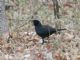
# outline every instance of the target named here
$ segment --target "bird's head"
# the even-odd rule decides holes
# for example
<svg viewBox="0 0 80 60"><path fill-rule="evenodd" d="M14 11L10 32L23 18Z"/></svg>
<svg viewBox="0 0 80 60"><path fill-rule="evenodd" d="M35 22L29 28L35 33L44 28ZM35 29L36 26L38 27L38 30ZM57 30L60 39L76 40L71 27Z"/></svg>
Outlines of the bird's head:
<svg viewBox="0 0 80 60"><path fill-rule="evenodd" d="M35 26L41 26L41 25L40 21L36 20L33 20L34 27Z"/></svg>

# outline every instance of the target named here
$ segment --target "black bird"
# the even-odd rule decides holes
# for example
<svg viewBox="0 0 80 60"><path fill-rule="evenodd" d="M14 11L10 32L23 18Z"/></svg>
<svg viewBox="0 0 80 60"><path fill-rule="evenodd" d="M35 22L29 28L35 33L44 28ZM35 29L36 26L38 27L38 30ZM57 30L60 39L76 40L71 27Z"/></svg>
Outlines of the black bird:
<svg viewBox="0 0 80 60"><path fill-rule="evenodd" d="M42 44L44 44L45 43L44 38L49 37L51 34L56 33L57 33L57 31L67 30L65 29L57 29L56 31L56 28L52 28L51 26L47 25L43 25L39 22L41 21L35 20L33 20L33 25L34 23L36 33L41 37L43 41Z"/></svg>

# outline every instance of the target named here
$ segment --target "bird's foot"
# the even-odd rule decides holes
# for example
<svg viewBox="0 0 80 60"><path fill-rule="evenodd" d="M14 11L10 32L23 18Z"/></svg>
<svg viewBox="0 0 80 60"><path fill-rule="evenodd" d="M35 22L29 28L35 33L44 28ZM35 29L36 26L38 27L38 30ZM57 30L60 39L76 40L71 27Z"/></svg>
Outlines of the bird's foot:
<svg viewBox="0 0 80 60"><path fill-rule="evenodd" d="M45 43L47 43L47 41L43 41L42 44L43 45Z"/></svg>

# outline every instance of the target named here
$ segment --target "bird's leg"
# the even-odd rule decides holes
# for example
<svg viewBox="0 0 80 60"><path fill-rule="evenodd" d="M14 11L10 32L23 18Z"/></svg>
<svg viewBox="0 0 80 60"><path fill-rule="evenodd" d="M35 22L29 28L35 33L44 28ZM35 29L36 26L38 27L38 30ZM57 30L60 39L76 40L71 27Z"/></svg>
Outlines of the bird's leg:
<svg viewBox="0 0 80 60"><path fill-rule="evenodd" d="M44 44L45 43L43 38L42 40L42 44Z"/></svg>
<svg viewBox="0 0 80 60"><path fill-rule="evenodd" d="M42 44L47 43L46 40L45 42L43 38L42 40Z"/></svg>

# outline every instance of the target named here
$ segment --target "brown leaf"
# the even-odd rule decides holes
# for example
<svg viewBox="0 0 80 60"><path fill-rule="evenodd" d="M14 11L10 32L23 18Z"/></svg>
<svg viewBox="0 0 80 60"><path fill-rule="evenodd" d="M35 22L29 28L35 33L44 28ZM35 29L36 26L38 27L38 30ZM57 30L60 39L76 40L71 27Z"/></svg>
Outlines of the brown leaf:
<svg viewBox="0 0 80 60"><path fill-rule="evenodd" d="M62 60L62 55L61 57L60 53L56 53L55 57L56 59L57 60Z"/></svg>
<svg viewBox="0 0 80 60"><path fill-rule="evenodd" d="M44 57L42 53L37 53L36 56L37 58L36 59L40 60L44 60Z"/></svg>
<svg viewBox="0 0 80 60"><path fill-rule="evenodd" d="M22 53L23 53L24 49L23 47L17 47L17 50L15 51Z"/></svg>
<svg viewBox="0 0 80 60"><path fill-rule="evenodd" d="M72 7L74 6L70 5L72 4L66 3L62 5L65 7L73 8Z"/></svg>
<svg viewBox="0 0 80 60"><path fill-rule="evenodd" d="M3 45L3 40L0 36L0 45Z"/></svg>

